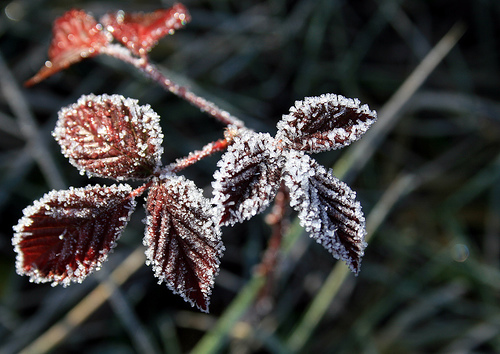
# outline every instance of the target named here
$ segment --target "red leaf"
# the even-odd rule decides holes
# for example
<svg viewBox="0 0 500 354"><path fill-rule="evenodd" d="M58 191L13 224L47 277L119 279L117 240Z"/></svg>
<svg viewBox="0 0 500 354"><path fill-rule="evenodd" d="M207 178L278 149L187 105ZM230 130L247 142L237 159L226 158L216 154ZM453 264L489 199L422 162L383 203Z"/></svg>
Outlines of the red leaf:
<svg viewBox="0 0 500 354"><path fill-rule="evenodd" d="M50 192L23 211L24 215L14 228L15 232L13 244L17 253L17 260L16 265L18 274L30 276L30 281L38 283L51 282L55 285L60 284L66 286L73 282L82 282L86 276L100 267L115 244L135 207L136 203L131 194L131 187L127 185L113 185L105 188L98 185L84 188L71 188L67 190Z"/></svg>
<svg viewBox="0 0 500 354"><path fill-rule="evenodd" d="M135 54L140 56L144 56L157 44L158 40L168 34L173 34L175 30L180 28L190 21L190 17L186 8L181 4L177 4L169 9L163 9L157 10L151 13L133 13L131 14L120 11L113 14L107 14L100 20L106 29L112 34L114 38L126 46Z"/></svg>
<svg viewBox="0 0 500 354"><path fill-rule="evenodd" d="M217 206L221 224L230 225L246 220L263 211L270 203L275 196L280 183L282 164L281 154L276 149L274 139L268 134L248 132L243 132L234 138L233 142L218 163L219 170L214 175L213 189L214 197L214 202Z"/></svg>
<svg viewBox="0 0 500 354"><path fill-rule="evenodd" d="M59 113L59 119L53 134L55 138L61 146L63 154L70 159L70 162L82 172L86 172L90 175L119 179L132 178L148 178L160 167L162 150L161 144L163 137L159 123L159 116L151 109L149 105L139 106L137 100L125 98L119 95L106 95L96 96L91 94L80 98L77 103L61 109Z"/></svg>
<svg viewBox="0 0 500 354"><path fill-rule="evenodd" d="M276 138L285 148L308 152L318 152L341 148L359 139L375 121L377 116L375 111L371 111L367 105L360 105L359 100L346 98L340 95L330 94L325 94L317 97L307 97L302 101L296 101L295 106L291 107L288 115L284 115L282 119L278 124L278 132Z"/></svg>
<svg viewBox="0 0 500 354"><path fill-rule="evenodd" d="M31 86L85 58L94 56L98 54L101 47L106 46L110 40L106 34L102 31L102 25L98 24L92 16L80 10L72 9L56 20L53 27L53 38L48 53L49 59L36 75L30 79L24 85Z"/></svg>
<svg viewBox="0 0 500 354"><path fill-rule="evenodd" d="M158 181L151 189L148 196L146 206L148 214L146 224L146 233L143 244L148 247L146 253L147 259L160 283L164 281L173 292L180 295L193 306L197 306L201 311L208 312L209 299L214 282L214 278L218 274L219 260L224 249L220 235L220 231L214 217L211 205L207 199L203 197L202 191L195 186L193 182L181 177L173 176L166 180Z"/></svg>
<svg viewBox="0 0 500 354"><path fill-rule="evenodd" d="M349 188L346 184L335 177L322 166L308 156L295 152L291 152L283 171L285 184L290 190L290 204L298 211L301 224L310 233L311 237L326 248L335 258L345 261L352 271L357 274L360 268L360 263L366 246L365 237L365 221L360 204L356 200L356 193Z"/></svg>

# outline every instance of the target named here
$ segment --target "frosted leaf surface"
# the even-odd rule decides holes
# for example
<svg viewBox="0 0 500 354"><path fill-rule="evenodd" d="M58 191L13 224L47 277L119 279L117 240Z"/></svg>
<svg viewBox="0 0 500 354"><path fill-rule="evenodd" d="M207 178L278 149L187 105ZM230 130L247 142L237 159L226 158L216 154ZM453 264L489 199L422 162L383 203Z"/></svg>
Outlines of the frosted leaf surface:
<svg viewBox="0 0 500 354"><path fill-rule="evenodd" d="M283 116L277 125L278 131L276 138L286 148L312 153L337 149L348 145L354 141L358 140L375 121L377 116L375 111L371 111L367 105L361 105L359 100L347 98L340 95L330 94L324 94L316 97L307 97L302 101L296 101L294 106L290 108L289 114Z"/></svg>
<svg viewBox="0 0 500 354"><path fill-rule="evenodd" d="M208 312L209 300L214 283L214 278L218 274L220 259L224 250L220 230L214 216L212 207L207 199L203 197L201 189L197 188L193 182L183 177L172 176L165 180L157 181L150 190L147 200L146 208L148 215L146 219L146 231L143 244L147 247L146 253L147 263L151 265L155 276L159 279L159 283L164 282L175 293L180 295L193 306L197 306L201 311Z"/></svg>
<svg viewBox="0 0 500 354"><path fill-rule="evenodd" d="M60 191L52 191L46 194L32 205L24 209L24 215L14 227L15 234L12 241L17 254L16 265L18 274L30 276L30 281L38 283L50 282L54 285L60 284L66 286L73 282L82 282L85 277L101 266L116 243L136 206L136 202L130 195L131 187L127 185L114 185L107 187L97 185Z"/></svg>
<svg viewBox="0 0 500 354"><path fill-rule="evenodd" d="M145 55L156 45L158 40L168 34L172 34L178 29L184 26L191 19L187 10L182 4L176 4L168 9L160 9L150 13L128 13L121 11L103 16L101 22L117 41L121 42L135 54L141 56Z"/></svg>
<svg viewBox="0 0 500 354"><path fill-rule="evenodd" d="M163 151L162 144L163 136L159 122L159 116L151 109L149 105L139 106L138 101L118 95L106 95L96 96L92 94L80 98L77 103L61 109L59 113L59 118L53 135L60 145L65 156L69 158L71 163L82 172L87 172L89 175L114 178L119 180L129 178L148 178L159 168Z"/></svg>
<svg viewBox="0 0 500 354"><path fill-rule="evenodd" d="M360 263L366 246L365 237L365 219L355 193L346 184L335 177L322 166L308 156L301 153L292 151L285 165L283 173L283 179L290 192L290 203L293 208L298 211L301 224L310 234L310 236L323 246L336 258L345 261L351 270L357 274L360 268Z"/></svg>
<svg viewBox="0 0 500 354"><path fill-rule="evenodd" d="M280 183L283 160L280 153L275 149L275 141L269 134L257 133L243 130L240 135L235 136L232 144L218 163L219 170L215 172L213 185L214 202L217 206L217 212L220 217L221 224L230 225L246 220L261 212L268 206L275 196Z"/></svg>
<svg viewBox="0 0 500 354"><path fill-rule="evenodd" d="M66 68L75 63L98 54L100 49L108 44L110 39L102 30L102 26L90 15L85 12L80 10L72 9L59 18L55 20L53 28L53 38L48 53L49 59L36 75L26 82L27 87L37 83L59 71Z"/></svg>

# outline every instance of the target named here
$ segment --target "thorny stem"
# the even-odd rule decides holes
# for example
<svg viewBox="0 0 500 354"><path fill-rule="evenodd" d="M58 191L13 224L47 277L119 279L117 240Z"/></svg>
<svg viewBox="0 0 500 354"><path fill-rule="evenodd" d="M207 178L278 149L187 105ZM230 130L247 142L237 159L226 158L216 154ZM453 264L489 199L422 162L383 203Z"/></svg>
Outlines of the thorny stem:
<svg viewBox="0 0 500 354"><path fill-rule="evenodd" d="M192 92L187 88L177 84L168 78L154 65L145 57L138 58L132 55L130 51L122 46L110 44L100 49L100 53L109 55L132 65L138 69L151 79L167 90L197 107L202 111L207 113L225 125L233 125L240 128L244 127L244 123L239 119L233 116L228 112L218 107L213 103L199 96Z"/></svg>

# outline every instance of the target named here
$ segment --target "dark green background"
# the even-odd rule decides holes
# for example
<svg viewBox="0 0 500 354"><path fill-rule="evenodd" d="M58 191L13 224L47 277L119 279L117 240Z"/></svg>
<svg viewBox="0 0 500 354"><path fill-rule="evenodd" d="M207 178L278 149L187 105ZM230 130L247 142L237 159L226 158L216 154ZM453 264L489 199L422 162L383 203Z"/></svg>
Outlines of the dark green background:
<svg viewBox="0 0 500 354"><path fill-rule="evenodd" d="M360 171L342 176L356 192L368 219L373 223L377 215L371 211L383 211L383 219L370 240L359 276L338 277L339 290L324 297L317 297L337 261L305 234L299 235L289 254L280 258L270 286L251 303L240 319L219 337L223 353L272 353L292 351L294 331L312 302L323 304L326 311L312 322L304 345L294 349L306 353L357 353L500 352L500 220L500 59L500 2L496 0L468 1L406 1L402 0L322 1L185 1L193 19L186 28L163 40L152 52L150 58L179 81L243 119L251 129L274 133L276 123L297 99L329 92L357 98L380 111L440 39L459 21L467 28L464 36L397 113L394 127L380 132L380 143L367 146L370 158ZM97 17L112 10L148 11L173 5L167 1L17 1L0 3L0 52L2 63L0 102L0 353L16 352L34 341L72 309L131 252L142 243L143 200L113 254L100 272L93 274L83 283L66 288L32 284L15 273L15 255L11 247L12 227L22 215L22 209L50 190L106 182L96 179L89 182L67 163L51 136L59 108L74 102L83 94L121 94L149 104L162 116L166 164L222 136L222 126L185 102L166 92L126 65L106 56L82 62L27 90L21 85L46 61L52 21L73 6L89 10ZM262 216L222 232L226 250L212 296L210 315L199 313L163 285L158 286L150 268L143 265L121 288L119 292L55 348L53 352L134 353L150 348L169 353L189 351L216 324L252 276L271 233ZM210 183L218 154L184 171L210 195ZM345 149L314 156L323 164L341 173L336 162L357 144ZM30 114L37 124L31 136L25 121ZM52 160L56 167L50 171L41 167ZM51 159L41 153L36 147L44 146ZM289 215L294 226L295 213Z"/></svg>

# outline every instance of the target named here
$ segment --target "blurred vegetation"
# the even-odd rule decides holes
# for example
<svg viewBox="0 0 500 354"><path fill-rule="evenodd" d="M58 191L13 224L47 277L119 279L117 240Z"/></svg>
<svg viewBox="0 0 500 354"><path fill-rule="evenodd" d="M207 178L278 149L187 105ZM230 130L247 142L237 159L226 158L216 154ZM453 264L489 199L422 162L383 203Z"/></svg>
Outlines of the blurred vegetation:
<svg viewBox="0 0 500 354"><path fill-rule="evenodd" d="M468 1L363 0L353 2L334 0L308 1L186 0L193 22L173 36L162 40L151 54L152 60L181 82L245 120L248 126L257 130L274 132L276 123L296 99L330 92L358 98L383 114L384 125L349 148L316 156L320 162L330 167L356 191L367 217L370 240L358 278L351 275L298 227L293 212L276 269L269 280L255 274L271 233L262 216L222 232L226 250L212 297L210 315L199 313L155 280L150 268L142 265L143 211L138 209L109 261L82 284L66 288L32 284L15 273L15 256L11 246L12 228L22 214L22 209L49 190L104 182L96 179L89 182L67 163L50 135L60 107L74 102L83 94L118 93L150 104L162 117L166 163L223 136L221 126L185 102L163 91L126 65L106 56L84 61L28 90L21 85L46 61L53 20L72 6L89 10L97 17L112 10L147 11L172 5L171 1L80 1L16 0L0 2L0 326L0 353L15 353L26 347L37 353L45 348L68 353L200 352L257 353L421 353L425 352L500 353L500 24L500 2L496 0ZM435 70L413 72L457 22L466 30L459 42L437 62ZM214 156L184 171L210 194L210 182L218 156ZM415 84L407 96L394 95L405 81Z"/></svg>

